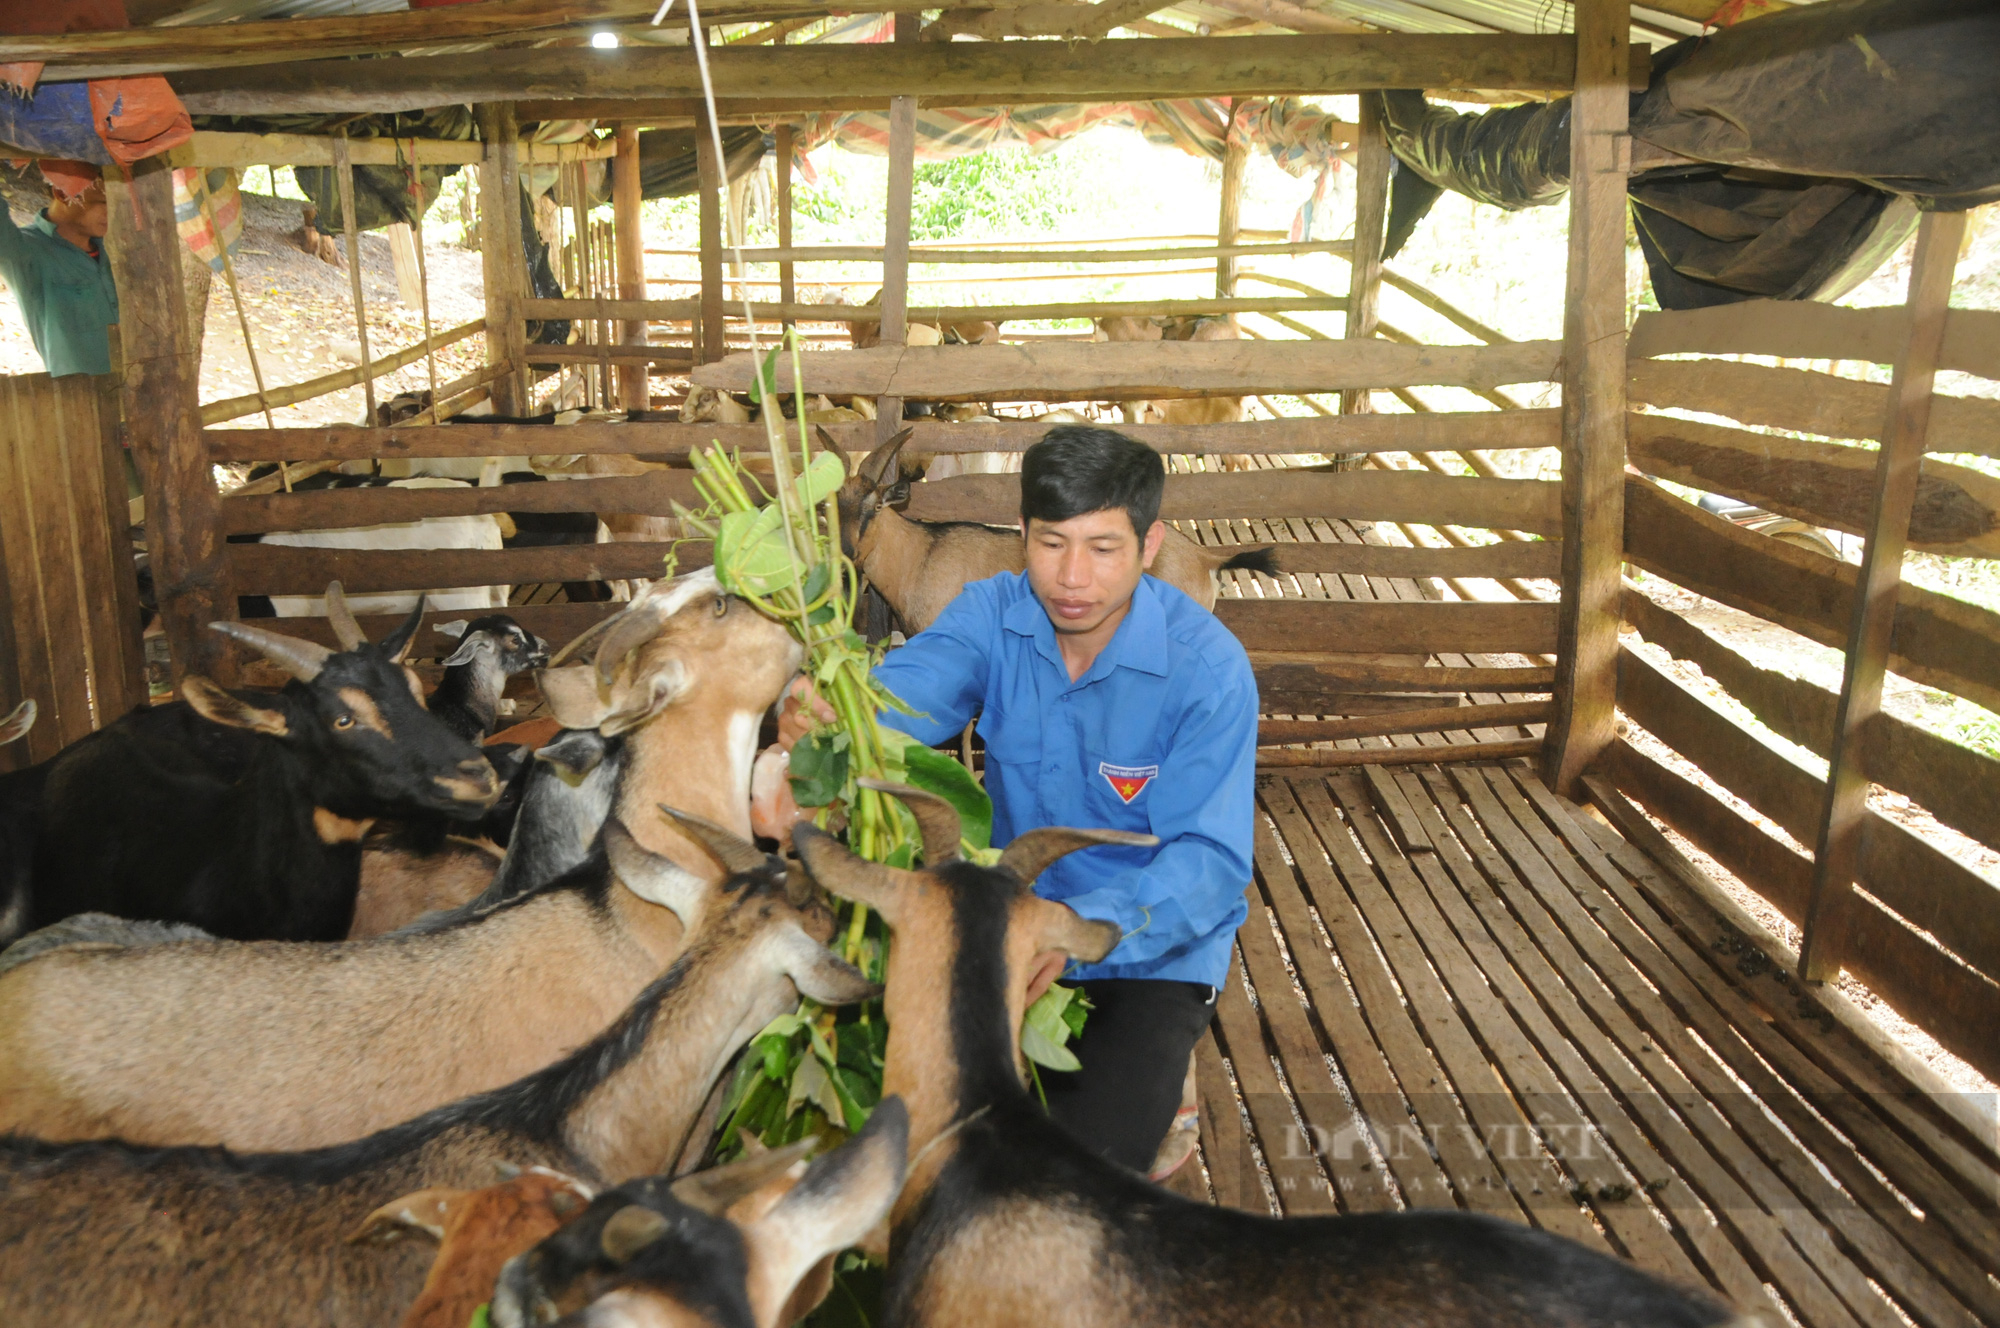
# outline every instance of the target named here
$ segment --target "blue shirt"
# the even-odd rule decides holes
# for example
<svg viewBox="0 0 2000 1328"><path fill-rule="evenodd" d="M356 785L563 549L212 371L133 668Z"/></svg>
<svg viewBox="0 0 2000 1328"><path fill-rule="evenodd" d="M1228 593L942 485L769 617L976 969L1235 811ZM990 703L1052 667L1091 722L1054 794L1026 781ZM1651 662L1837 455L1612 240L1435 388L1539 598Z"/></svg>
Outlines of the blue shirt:
<svg viewBox="0 0 2000 1328"><path fill-rule="evenodd" d="M99 242L96 254L88 253L58 235L45 213L23 228L17 227L0 199L0 273L19 304L29 334L50 376L110 373L109 327L119 321L117 299L109 262Z"/></svg>
<svg viewBox="0 0 2000 1328"><path fill-rule="evenodd" d="M1178 589L1145 575L1112 639L1082 678L1072 683L1051 623L1022 572L969 584L930 628L889 654L873 676L922 715L882 714L883 722L933 746L959 733L976 710L986 747L986 788L994 803L994 844L999 845L1032 828L1056 825L1149 832L1163 841L1157 848L1091 847L1059 859L1034 883L1038 895L1064 902L1085 918L1116 922L1125 936L1104 962L1072 969L1074 979L1136 978L1175 980L1219 987L1225 979L1233 936L1246 917L1245 889L1251 879L1257 691L1245 650L1216 617Z"/></svg>

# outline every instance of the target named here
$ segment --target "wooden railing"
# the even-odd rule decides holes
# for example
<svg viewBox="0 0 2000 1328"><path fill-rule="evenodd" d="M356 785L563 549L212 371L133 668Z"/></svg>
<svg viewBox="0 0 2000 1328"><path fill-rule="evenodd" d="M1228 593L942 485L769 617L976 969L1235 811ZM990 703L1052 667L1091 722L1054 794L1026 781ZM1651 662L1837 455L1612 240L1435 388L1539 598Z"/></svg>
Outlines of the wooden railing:
<svg viewBox="0 0 2000 1328"><path fill-rule="evenodd" d="M1630 419L1630 458L1639 469L1834 529L1882 538L1877 451L1765 432L1774 428L1839 438L1878 439L1892 415L1893 388L1826 373L1722 360L1655 361L1662 354L1750 354L1906 365L1912 322L1908 311L1754 302L1698 312L1642 315L1632 333L1631 402L1725 416L1739 423L1726 426L1635 412ZM1734 526L1640 477L1626 482L1625 560L1649 574L1847 653L1850 680L1857 666L1857 612L1887 615L1878 668L2000 710L2000 613L1896 580L1893 572L1866 595L1856 566ZM1826 778L1627 647L1620 656L1617 699L1625 715L1699 769L1713 785L1689 778L1627 741L1614 745L1603 770L1627 793L1803 926L1830 894L1816 874L1815 845L1824 851L1833 796ZM1832 958L1943 1045L1990 1077L2000 1069L2000 884L1950 840L1859 804L1852 828L1851 879ZM1850 717L1844 745L1842 694L1761 666L1628 583L1623 617L1650 644L1691 663L1770 732L1833 763L1834 774L1901 793L1940 824L1987 847L2000 847L2000 760L1875 707ZM1908 547L1959 556L2000 557L2000 481L1968 468L1925 459L1910 480ZM1920 451L1995 454L2000 401L1937 396L1910 463ZM2000 314L1949 311L1935 367L2000 376ZM1784 833L1776 836L1715 791L1718 786Z"/></svg>

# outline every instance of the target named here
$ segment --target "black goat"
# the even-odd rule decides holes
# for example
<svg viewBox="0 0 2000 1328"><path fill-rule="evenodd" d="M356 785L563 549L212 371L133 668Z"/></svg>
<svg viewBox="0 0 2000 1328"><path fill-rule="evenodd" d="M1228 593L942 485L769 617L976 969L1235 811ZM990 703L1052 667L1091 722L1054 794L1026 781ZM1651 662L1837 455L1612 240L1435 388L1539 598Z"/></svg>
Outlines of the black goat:
<svg viewBox="0 0 2000 1328"><path fill-rule="evenodd" d="M422 604L379 646L364 639L335 583L328 590L328 610L343 651L237 623L211 625L290 671L295 679L278 692L226 691L199 674L186 677L181 702L136 711L35 766L0 778L0 818L27 830L6 847L30 860L5 864L0 876L18 895L0 903L0 914L36 929L82 911L187 923L230 939L339 940L347 934L357 892L361 836L379 815L438 812L476 820L500 793L492 766L474 747L424 710L403 659L421 616Z"/></svg>
<svg viewBox="0 0 2000 1328"><path fill-rule="evenodd" d="M885 1011L890 1027L883 1091L902 1094L911 1111L911 1146L919 1158L892 1215L888 1325L1020 1328L1062 1323L1188 1328L1310 1324L1330 1328L1394 1324L1449 1328L1704 1328L1740 1321L1713 1300L1547 1232L1468 1212L1413 1212L1278 1220L1200 1204L1168 1192L1098 1156L1051 1120L1025 1087L1019 1066L1019 1027L1032 986L1054 975L1067 957L1096 963L1119 942L1119 929L1032 894L1031 882L1050 861L1089 845L1146 843L1150 836L1048 827L1017 836L993 868L958 860L959 814L936 795L868 782L905 800L923 831L926 868L912 872L865 862L808 822L793 830L799 856L815 879L833 893L875 907L892 931Z"/></svg>
<svg viewBox="0 0 2000 1328"><path fill-rule="evenodd" d="M501 697L508 677L548 662L548 642L526 631L509 615L495 614L438 624L435 630L458 639L458 648L444 660L444 676L427 701L428 710L448 727L474 744L496 731Z"/></svg>

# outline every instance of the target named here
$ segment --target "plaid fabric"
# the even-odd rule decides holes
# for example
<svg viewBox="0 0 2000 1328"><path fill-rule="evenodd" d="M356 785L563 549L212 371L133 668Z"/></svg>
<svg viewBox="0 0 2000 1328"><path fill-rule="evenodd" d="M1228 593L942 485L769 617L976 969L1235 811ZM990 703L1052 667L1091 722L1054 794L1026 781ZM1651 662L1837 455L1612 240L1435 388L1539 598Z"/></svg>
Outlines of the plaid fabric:
<svg viewBox="0 0 2000 1328"><path fill-rule="evenodd" d="M222 249L217 245L216 232L218 228L230 252L234 253L242 239L241 203L235 168L221 167L203 171L196 169L180 169L173 172L175 217L178 233L191 251L214 271L223 271ZM200 196L204 191L209 201L209 214L203 213Z"/></svg>

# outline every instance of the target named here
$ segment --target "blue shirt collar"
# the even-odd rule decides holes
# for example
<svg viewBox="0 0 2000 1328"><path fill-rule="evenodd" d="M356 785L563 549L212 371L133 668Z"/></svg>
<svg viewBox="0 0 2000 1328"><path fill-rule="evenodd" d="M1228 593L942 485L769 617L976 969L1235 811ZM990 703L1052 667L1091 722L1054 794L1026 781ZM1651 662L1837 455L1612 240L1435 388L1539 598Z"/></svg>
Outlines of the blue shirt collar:
<svg viewBox="0 0 2000 1328"><path fill-rule="evenodd" d="M1113 668L1124 667L1163 677L1169 674L1165 611L1156 582L1149 576L1142 576L1133 594L1129 610L1108 645L1077 685L1103 678ZM1067 673L1048 614L1033 592L1025 573L1019 573L1024 595L1007 608L1002 620L1006 630L1035 639L1039 654Z"/></svg>

